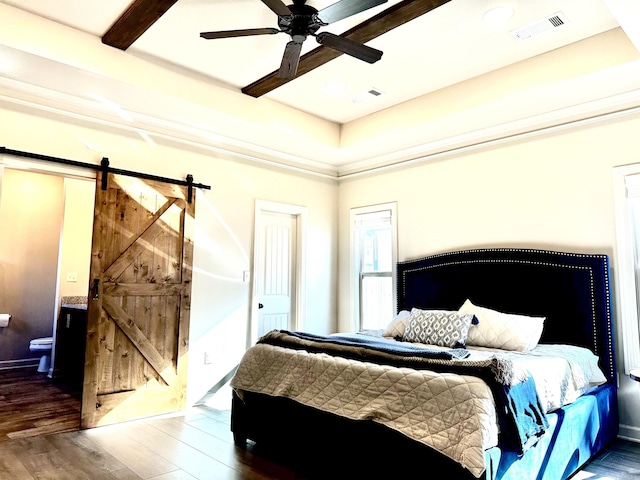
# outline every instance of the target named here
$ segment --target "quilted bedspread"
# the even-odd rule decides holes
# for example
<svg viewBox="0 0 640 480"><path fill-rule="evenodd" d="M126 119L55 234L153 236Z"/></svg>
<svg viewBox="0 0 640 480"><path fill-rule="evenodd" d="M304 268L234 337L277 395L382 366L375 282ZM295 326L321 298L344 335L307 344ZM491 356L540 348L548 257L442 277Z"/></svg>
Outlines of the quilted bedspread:
<svg viewBox="0 0 640 480"><path fill-rule="evenodd" d="M484 450L498 444L500 418L496 415L496 397L487 382L475 374L464 374L465 368L471 371L478 366L489 369L503 383L520 383L533 367L531 356L504 353L504 361L496 362L496 352L473 352L477 357L470 359L456 354L441 357L428 348L422 356L415 355L410 345L403 348L407 351L397 355L384 348L369 349L361 346L330 345L331 354L323 352L327 345L320 345L316 338L293 335L289 332L272 331L245 353L231 384L241 399L245 391L290 398L302 404L352 419L366 419L381 423L433 448L461 464L478 478L486 470ZM548 352L542 352L544 371L554 371L558 378L549 383L540 382L545 411L559 407L579 394L562 389L549 395L556 385L573 385L573 370L582 371L578 361L563 366L564 359L552 359ZM452 363L461 365L454 373L446 370ZM587 373L582 383L587 386L592 373ZM350 337L359 344L358 334ZM505 375L504 364L509 366Z"/></svg>
<svg viewBox="0 0 640 480"><path fill-rule="evenodd" d="M242 398L242 390L291 398L303 404L353 419L368 419L382 423L434 448L462 464L476 476L480 476L485 468L484 450L497 444L498 430L493 395L485 382L475 376L444 373L368 362L304 350L259 343L246 353L232 381L232 386Z"/></svg>

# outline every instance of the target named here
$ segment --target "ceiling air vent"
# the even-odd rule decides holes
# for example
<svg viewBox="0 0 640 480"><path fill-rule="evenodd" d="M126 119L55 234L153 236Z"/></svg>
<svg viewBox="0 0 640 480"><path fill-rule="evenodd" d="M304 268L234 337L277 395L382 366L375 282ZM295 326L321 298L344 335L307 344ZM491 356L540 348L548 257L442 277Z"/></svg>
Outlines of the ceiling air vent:
<svg viewBox="0 0 640 480"><path fill-rule="evenodd" d="M569 22L563 13L559 12L548 17L530 24L524 27L511 31L512 35L520 41L524 41L549 31L564 26Z"/></svg>
<svg viewBox="0 0 640 480"><path fill-rule="evenodd" d="M376 88L371 88L367 90L359 93L351 97L350 100L354 103L364 103L383 95L383 92Z"/></svg>

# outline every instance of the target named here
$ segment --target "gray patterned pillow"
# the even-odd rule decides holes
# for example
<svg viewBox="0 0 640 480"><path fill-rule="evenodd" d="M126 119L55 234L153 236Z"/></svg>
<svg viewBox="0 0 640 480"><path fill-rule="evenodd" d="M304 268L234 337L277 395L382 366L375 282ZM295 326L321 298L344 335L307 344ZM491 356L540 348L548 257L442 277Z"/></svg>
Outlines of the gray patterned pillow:
<svg viewBox="0 0 640 480"><path fill-rule="evenodd" d="M473 314L462 314L456 311L436 310L421 310L413 307L403 337L403 341L416 342L453 348L457 346L464 346L466 341L468 332L473 318Z"/></svg>

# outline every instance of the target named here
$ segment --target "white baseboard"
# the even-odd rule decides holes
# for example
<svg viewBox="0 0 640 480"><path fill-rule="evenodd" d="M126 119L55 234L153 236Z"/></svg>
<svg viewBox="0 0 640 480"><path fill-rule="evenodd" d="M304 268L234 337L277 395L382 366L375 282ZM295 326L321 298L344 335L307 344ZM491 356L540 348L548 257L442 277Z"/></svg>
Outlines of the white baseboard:
<svg viewBox="0 0 640 480"><path fill-rule="evenodd" d="M639 427L620 424L619 429L618 437L623 439L632 441L640 443L640 429Z"/></svg>

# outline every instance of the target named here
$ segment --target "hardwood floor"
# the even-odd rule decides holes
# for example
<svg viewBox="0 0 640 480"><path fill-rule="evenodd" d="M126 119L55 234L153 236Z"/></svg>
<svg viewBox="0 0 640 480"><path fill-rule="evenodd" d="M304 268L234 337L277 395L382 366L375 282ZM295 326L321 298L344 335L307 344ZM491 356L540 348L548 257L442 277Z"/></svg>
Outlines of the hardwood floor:
<svg viewBox="0 0 640 480"><path fill-rule="evenodd" d="M0 443L0 480L131 480L135 479L172 480L237 480L242 479L321 480L309 465L282 452L267 450L249 442L246 450L235 447L229 427L230 415L230 391L225 386L203 406L194 407L181 414L158 417L88 430L78 430L78 423L72 424L72 420L79 420L79 392L69 393L49 391L50 398L43 394L30 402L18 397L30 389L5 373L0 371L0 394L0 426L3 437ZM640 444L618 439L613 445L586 465L572 480L628 480L640 478ZM34 380L41 390L50 387L37 375ZM55 424L65 431L49 433ZM61 406L67 403L72 407L68 410Z"/></svg>
<svg viewBox="0 0 640 480"><path fill-rule="evenodd" d="M637 480L640 476L640 443L632 442L627 440L617 439L606 449L584 466L582 470L573 475L572 480Z"/></svg>
<svg viewBox="0 0 640 480"><path fill-rule="evenodd" d="M13 438L19 438L52 433L78 430L80 423L81 388L61 380L52 381L44 373L38 373L34 367L8 370L0 370L0 443Z"/></svg>

